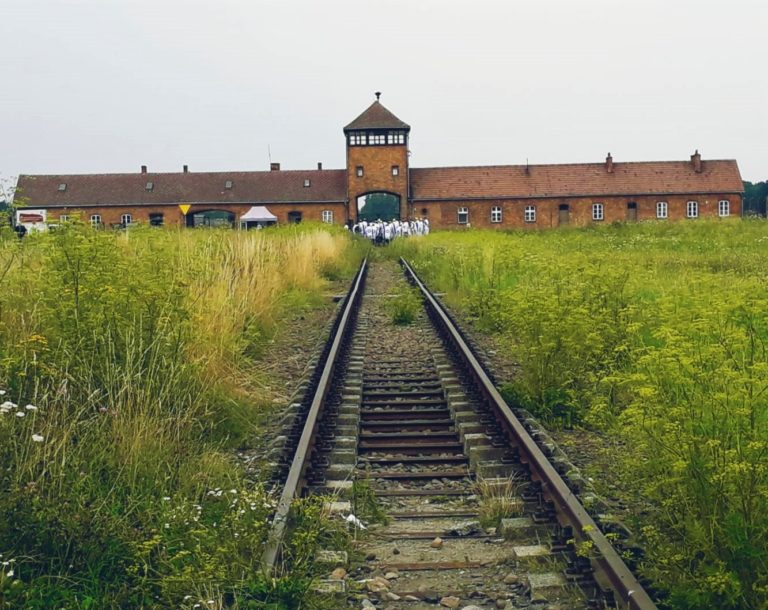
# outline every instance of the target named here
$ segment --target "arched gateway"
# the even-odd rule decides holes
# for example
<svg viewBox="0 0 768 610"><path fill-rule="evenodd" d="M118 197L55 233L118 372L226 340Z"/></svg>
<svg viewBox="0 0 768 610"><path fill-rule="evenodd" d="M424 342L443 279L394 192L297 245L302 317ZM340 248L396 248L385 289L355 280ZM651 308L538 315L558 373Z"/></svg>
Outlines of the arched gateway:
<svg viewBox="0 0 768 610"><path fill-rule="evenodd" d="M358 221L373 221L380 220L384 221L401 220L401 199L399 195L385 192L375 192L359 196L357 199L357 215Z"/></svg>

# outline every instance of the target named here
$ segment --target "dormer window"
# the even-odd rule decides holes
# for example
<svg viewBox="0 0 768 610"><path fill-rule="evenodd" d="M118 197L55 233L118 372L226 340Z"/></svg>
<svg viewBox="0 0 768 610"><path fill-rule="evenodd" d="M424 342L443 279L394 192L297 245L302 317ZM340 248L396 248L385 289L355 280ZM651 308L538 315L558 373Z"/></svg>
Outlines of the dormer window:
<svg viewBox="0 0 768 610"><path fill-rule="evenodd" d="M306 189L307 188L311 186L311 182L310 179L304 179L303 185Z"/></svg>
<svg viewBox="0 0 768 610"><path fill-rule="evenodd" d="M65 183L60 183L58 186L58 191L61 192L65 192L67 187L67 184Z"/></svg>
<svg viewBox="0 0 768 610"><path fill-rule="evenodd" d="M147 182L145 187L146 191L150 192L153 191L154 187L154 183L150 181L148 182Z"/></svg>
<svg viewBox="0 0 768 610"><path fill-rule="evenodd" d="M225 188L226 190L230 190L233 188L233 184L232 180L229 180L225 181Z"/></svg>

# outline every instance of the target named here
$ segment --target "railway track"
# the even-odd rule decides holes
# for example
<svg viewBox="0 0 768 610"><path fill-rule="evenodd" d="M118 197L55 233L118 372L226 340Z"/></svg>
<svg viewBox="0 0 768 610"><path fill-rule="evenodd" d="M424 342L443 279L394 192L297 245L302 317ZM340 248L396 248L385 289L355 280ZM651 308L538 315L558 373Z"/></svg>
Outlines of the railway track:
<svg viewBox="0 0 768 610"><path fill-rule="evenodd" d="M364 262L348 293L306 399L296 410L279 476L284 482L270 541L263 558L266 570L274 568L288 526L291 501L304 494L329 494L339 498L328 509L345 515L355 508L345 499L362 491L386 511L387 523L370 525L355 554L364 559L347 566L349 575L380 608L419 610L436 607L519 608L538 601L560 608L655 608L654 602L638 582L520 420L503 401L453 321L403 260L404 275L382 262L371 273ZM402 302L407 278L423 302L409 325L392 324L393 304ZM331 590L346 590L344 578L324 583ZM349 607L360 607L360 594L350 594Z"/></svg>

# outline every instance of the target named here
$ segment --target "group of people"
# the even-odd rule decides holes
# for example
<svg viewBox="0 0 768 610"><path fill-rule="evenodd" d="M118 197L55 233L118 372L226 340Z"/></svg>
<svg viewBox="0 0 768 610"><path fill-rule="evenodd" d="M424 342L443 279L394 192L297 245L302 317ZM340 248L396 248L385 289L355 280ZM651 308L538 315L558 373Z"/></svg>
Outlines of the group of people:
<svg viewBox="0 0 768 610"><path fill-rule="evenodd" d="M363 220L358 223L353 225L352 231L369 239L377 245L384 245L389 243L393 239L397 237L404 237L415 235L425 235L429 233L429 219L416 218L416 219L408 221L393 220L388 222L380 220L370 222Z"/></svg>

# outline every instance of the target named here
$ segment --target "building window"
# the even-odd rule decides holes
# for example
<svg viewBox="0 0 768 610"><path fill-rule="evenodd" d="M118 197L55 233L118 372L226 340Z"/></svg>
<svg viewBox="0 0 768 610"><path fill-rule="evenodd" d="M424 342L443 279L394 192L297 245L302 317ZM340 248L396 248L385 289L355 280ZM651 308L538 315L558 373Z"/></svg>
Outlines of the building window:
<svg viewBox="0 0 768 610"><path fill-rule="evenodd" d="M656 205L656 217L659 219L666 219L668 216L668 206L667 202L663 201L659 201Z"/></svg>
<svg viewBox="0 0 768 610"><path fill-rule="evenodd" d="M391 168L392 177L393 176L398 176L399 174L399 166L397 165L393 165Z"/></svg>
<svg viewBox="0 0 768 610"><path fill-rule="evenodd" d="M149 213L149 222L150 226L162 226L164 223L164 217L163 213Z"/></svg>
<svg viewBox="0 0 768 610"><path fill-rule="evenodd" d="M524 214L524 221L530 223L536 222L536 207L532 205L525 207Z"/></svg>
<svg viewBox="0 0 768 610"><path fill-rule="evenodd" d="M62 192L66 191L67 186L66 183L60 183L58 186L58 191Z"/></svg>
<svg viewBox="0 0 768 610"><path fill-rule="evenodd" d="M356 166L356 173L357 177L363 177L364 173L364 171L363 166Z"/></svg>
<svg viewBox="0 0 768 610"><path fill-rule="evenodd" d="M150 181L151 182L147 182L145 187L147 191L153 191L154 185L154 183Z"/></svg>
<svg viewBox="0 0 768 610"><path fill-rule="evenodd" d="M121 223L122 225L127 227L128 225L132 224L132 215L128 213L126 213L121 215Z"/></svg>
<svg viewBox="0 0 768 610"><path fill-rule="evenodd" d="M386 136L383 134L372 133L368 135L368 140L369 144L374 145L381 145L386 144Z"/></svg>
<svg viewBox="0 0 768 610"><path fill-rule="evenodd" d="M457 213L457 220L458 224L468 224L469 220L469 213L467 207L459 207Z"/></svg>
<svg viewBox="0 0 768 610"><path fill-rule="evenodd" d="M225 189L227 190L231 190L233 187L233 183L231 180L227 180L226 182L225 180Z"/></svg>
<svg viewBox="0 0 768 610"><path fill-rule="evenodd" d="M322 222L327 223L333 223L333 211L331 210L323 210L322 213Z"/></svg>
<svg viewBox="0 0 768 610"><path fill-rule="evenodd" d="M95 227L99 227L102 223L102 219L101 215L95 214L90 216L90 224Z"/></svg>
<svg viewBox="0 0 768 610"><path fill-rule="evenodd" d="M405 136L404 132L389 132L387 135L387 144L404 144Z"/></svg>
<svg viewBox="0 0 768 610"><path fill-rule="evenodd" d="M311 182L310 179L304 179L303 187L307 188L311 186Z"/></svg>
<svg viewBox="0 0 768 610"><path fill-rule="evenodd" d="M730 204L728 200L720 200L718 204L718 215L721 217L726 217L730 216Z"/></svg>
<svg viewBox="0 0 768 610"><path fill-rule="evenodd" d="M604 220L604 205L601 203L594 203L592 206L592 217L593 221L600 221Z"/></svg>
<svg viewBox="0 0 768 610"><path fill-rule="evenodd" d="M698 218L698 201L687 201L687 209L686 216L689 218Z"/></svg>
<svg viewBox="0 0 768 610"><path fill-rule="evenodd" d="M59 222L63 223L65 222L69 222L70 218L70 216L65 214L63 214L59 216Z"/></svg>
<svg viewBox="0 0 768 610"><path fill-rule="evenodd" d="M493 206L491 209L491 214L490 218L492 223L502 223L502 208L499 206Z"/></svg>
<svg viewBox="0 0 768 610"><path fill-rule="evenodd" d="M352 132L350 135L350 145L366 145L367 140L366 139L366 134L361 132Z"/></svg>
<svg viewBox="0 0 768 610"><path fill-rule="evenodd" d="M289 211L287 217L289 223L298 224L302 221L302 212L298 211Z"/></svg>

